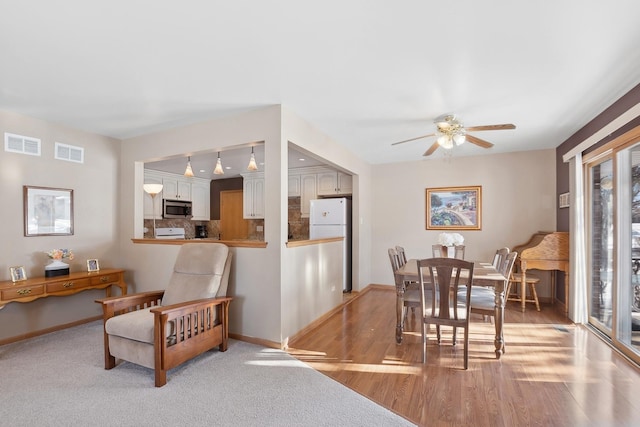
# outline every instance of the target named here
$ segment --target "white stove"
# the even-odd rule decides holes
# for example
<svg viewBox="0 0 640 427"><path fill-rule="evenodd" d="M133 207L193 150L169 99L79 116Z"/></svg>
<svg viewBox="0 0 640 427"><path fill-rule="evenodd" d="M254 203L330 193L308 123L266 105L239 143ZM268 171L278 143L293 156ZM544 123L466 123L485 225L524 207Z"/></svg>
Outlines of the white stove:
<svg viewBox="0 0 640 427"><path fill-rule="evenodd" d="M185 228L156 228L156 239L185 239Z"/></svg>

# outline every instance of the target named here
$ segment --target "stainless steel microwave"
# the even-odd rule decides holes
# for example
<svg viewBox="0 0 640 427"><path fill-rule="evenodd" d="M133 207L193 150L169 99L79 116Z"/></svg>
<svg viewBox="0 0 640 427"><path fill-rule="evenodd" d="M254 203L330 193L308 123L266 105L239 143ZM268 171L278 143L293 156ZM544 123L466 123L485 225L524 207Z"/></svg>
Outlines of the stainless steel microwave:
<svg viewBox="0 0 640 427"><path fill-rule="evenodd" d="M188 201L173 200L163 199L163 218L175 218L188 219L192 217L192 202Z"/></svg>

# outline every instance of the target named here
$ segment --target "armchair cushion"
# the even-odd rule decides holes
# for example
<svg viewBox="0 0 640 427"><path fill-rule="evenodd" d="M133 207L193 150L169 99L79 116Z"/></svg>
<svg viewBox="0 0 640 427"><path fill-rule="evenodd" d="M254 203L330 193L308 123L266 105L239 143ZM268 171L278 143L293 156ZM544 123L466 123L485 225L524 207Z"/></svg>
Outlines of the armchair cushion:
<svg viewBox="0 0 640 427"><path fill-rule="evenodd" d="M109 319L105 324L105 329L107 334L150 344L154 344L154 316L150 311L153 307L149 307L141 310L131 312L124 316L116 316ZM175 332L175 322L168 322L169 327L167 331L167 336L172 336Z"/></svg>
<svg viewBox="0 0 640 427"><path fill-rule="evenodd" d="M201 244L183 245L178 255L170 281L162 300L163 306L201 299L213 298L217 296L224 276L228 277L228 271L231 261L231 255L227 246L222 244L208 244ZM224 291L226 294L226 281Z"/></svg>

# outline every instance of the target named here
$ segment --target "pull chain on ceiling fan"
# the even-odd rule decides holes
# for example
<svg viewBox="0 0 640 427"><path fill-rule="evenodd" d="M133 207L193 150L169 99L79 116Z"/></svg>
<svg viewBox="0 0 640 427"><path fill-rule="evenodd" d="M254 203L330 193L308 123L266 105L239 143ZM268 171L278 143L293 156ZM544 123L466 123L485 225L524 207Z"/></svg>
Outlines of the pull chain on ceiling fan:
<svg viewBox="0 0 640 427"><path fill-rule="evenodd" d="M428 137L435 136L436 140L423 155L428 157L439 147L449 149L462 144L466 141L468 141L483 148L491 148L493 144L468 133L470 132L515 129L515 125L509 124L488 125L468 127L465 128L461 120L460 121L455 114L445 114L438 117L434 120L437 132L393 143L392 145L396 145Z"/></svg>

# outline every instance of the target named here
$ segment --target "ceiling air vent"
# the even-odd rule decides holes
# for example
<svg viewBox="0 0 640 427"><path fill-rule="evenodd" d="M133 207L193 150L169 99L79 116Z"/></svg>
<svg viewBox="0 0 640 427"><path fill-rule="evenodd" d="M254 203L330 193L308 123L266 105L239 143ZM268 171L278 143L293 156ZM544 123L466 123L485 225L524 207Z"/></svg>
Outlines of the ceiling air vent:
<svg viewBox="0 0 640 427"><path fill-rule="evenodd" d="M29 137L5 132L5 151L30 155L39 156L41 155L41 140L36 138Z"/></svg>
<svg viewBox="0 0 640 427"><path fill-rule="evenodd" d="M55 159L62 160L79 163L84 163L84 148L80 147L73 146L61 143L55 142Z"/></svg>

